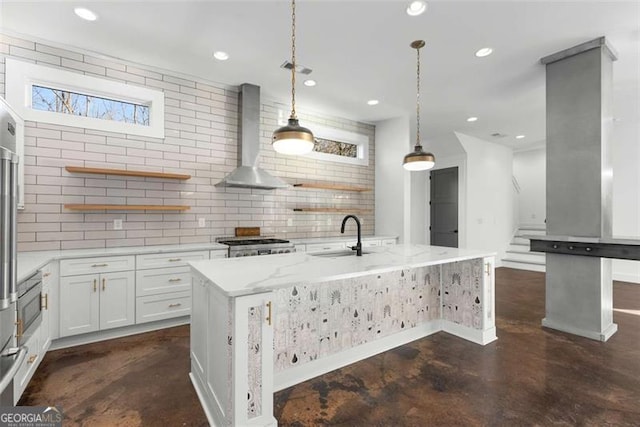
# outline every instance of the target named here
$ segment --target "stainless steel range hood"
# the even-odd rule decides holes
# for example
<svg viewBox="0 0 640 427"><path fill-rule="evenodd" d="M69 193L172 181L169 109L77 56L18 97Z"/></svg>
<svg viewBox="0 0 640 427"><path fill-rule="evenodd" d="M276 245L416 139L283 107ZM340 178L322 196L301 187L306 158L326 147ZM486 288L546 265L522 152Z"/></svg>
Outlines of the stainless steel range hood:
<svg viewBox="0 0 640 427"><path fill-rule="evenodd" d="M238 167L229 174L215 186L266 189L289 188L288 184L279 178L273 176L264 170L257 167L260 148L260 87L255 85L245 83L240 86L239 99L239 111L240 119L239 128Z"/></svg>

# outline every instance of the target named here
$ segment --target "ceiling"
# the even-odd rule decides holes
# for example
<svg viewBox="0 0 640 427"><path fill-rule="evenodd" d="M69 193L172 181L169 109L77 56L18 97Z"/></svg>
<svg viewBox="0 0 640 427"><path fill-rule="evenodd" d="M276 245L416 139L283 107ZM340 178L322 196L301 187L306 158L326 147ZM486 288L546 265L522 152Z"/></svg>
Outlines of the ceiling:
<svg viewBox="0 0 640 427"><path fill-rule="evenodd" d="M409 1L355 1L297 0L297 61L314 70L310 77L318 81L317 87L296 86L299 108L370 122L403 115L415 116L416 54L408 45L415 39L425 39L426 45L422 50L422 134L427 146L437 154L454 140L454 130L517 148L540 142L545 137L544 88L545 69L538 61L542 57L604 35L620 55L614 66L614 113L619 122L637 122L640 93L640 2L570 1L430 1L427 13L413 18L404 13ZM290 57L290 3L286 1L186 1L25 1L0 0L0 26L6 31L24 34L66 45L232 85L248 82L260 85L264 96L289 104L289 74L279 66ZM89 23L74 16L73 7L86 6L98 14L99 20ZM223 63L212 58L214 50L227 51L231 58ZM475 51L489 45L495 52L486 58L476 58ZM365 102L375 97L381 103L371 108ZM477 122L467 123L468 116L478 116ZM496 132L507 135L501 139L490 136ZM515 140L517 134L527 135L525 139Z"/></svg>

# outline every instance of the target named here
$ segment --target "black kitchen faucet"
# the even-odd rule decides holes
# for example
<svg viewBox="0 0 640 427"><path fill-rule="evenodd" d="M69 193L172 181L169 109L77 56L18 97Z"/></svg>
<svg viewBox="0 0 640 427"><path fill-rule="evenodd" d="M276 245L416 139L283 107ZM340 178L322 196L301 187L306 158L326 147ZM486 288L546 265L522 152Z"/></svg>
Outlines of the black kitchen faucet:
<svg viewBox="0 0 640 427"><path fill-rule="evenodd" d="M343 218L341 229L341 233L344 234L346 221L350 218L354 219L357 225L357 242L356 246L352 246L351 249L356 251L356 256L362 256L362 252L361 231L361 224L359 219L354 215L348 215Z"/></svg>

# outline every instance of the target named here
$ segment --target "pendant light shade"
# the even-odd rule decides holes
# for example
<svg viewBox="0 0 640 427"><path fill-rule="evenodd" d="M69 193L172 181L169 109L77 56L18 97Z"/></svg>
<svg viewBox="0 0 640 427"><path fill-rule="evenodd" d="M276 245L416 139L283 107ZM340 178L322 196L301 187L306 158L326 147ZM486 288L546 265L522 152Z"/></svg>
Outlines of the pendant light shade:
<svg viewBox="0 0 640 427"><path fill-rule="evenodd" d="M272 145L276 152L285 154L298 155L305 154L311 152L314 147L314 137L311 131L308 129L299 125L297 118L288 118L288 124L278 129L273 134Z"/></svg>
<svg viewBox="0 0 640 427"><path fill-rule="evenodd" d="M423 171L433 168L435 164L435 157L432 153L424 151L420 141L420 48L424 47L425 43L423 40L417 40L411 43L412 48L416 49L417 55L417 86L416 109L416 121L417 125L416 140L416 144L413 151L405 156L403 162L404 169L410 171Z"/></svg>
<svg viewBox="0 0 640 427"><path fill-rule="evenodd" d="M291 114L288 120L288 124L274 131L272 139L272 145L275 151L283 154L298 155L307 154L313 150L315 141L312 132L308 129L299 125L295 109L295 79L296 67L295 44L295 0L292 0L291 4L292 16L292 41L291 94Z"/></svg>

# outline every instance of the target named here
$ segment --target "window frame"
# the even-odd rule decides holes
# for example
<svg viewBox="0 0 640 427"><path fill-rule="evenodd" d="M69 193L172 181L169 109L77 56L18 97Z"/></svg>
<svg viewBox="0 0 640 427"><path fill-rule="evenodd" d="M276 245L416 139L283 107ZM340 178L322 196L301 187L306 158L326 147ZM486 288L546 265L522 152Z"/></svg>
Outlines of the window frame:
<svg viewBox="0 0 640 427"><path fill-rule="evenodd" d="M164 138L165 134L164 117L164 93L161 91L82 74L75 72L20 61L7 57L5 66L6 80L6 99L25 120L75 127L141 136L159 138ZM33 85L83 94L119 101L148 106L149 110L149 126L143 125L49 111L37 110L32 108L32 89Z"/></svg>

